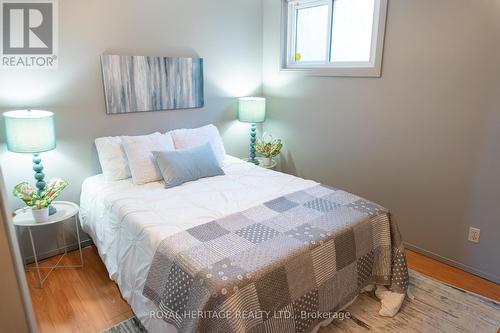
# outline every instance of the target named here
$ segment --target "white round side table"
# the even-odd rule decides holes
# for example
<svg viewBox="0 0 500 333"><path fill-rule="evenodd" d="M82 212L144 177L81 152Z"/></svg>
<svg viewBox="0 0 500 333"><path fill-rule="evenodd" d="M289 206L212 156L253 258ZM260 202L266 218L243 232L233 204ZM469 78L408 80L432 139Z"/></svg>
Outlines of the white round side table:
<svg viewBox="0 0 500 333"><path fill-rule="evenodd" d="M78 218L79 206L75 203L64 201L56 201L51 204L57 209L56 213L50 216L47 222L35 222L31 210L28 208L24 208L16 210L13 219L14 226L28 228L29 235L30 239L36 267L40 288L42 288L44 283L52 271L57 268L82 268L84 264L83 259L78 222ZM64 252L60 257L56 264L51 266L40 266L38 260L35 244L32 232L32 228L40 227L54 224L62 222L71 218L74 218L80 258L80 265L60 265L61 260L66 256L68 245L66 242L65 228L63 228L63 238ZM49 272L42 278L41 269L49 269Z"/></svg>
<svg viewBox="0 0 500 333"><path fill-rule="evenodd" d="M266 169L270 169L274 170L275 169L277 165L277 161L273 159L271 160L271 164L269 165L264 165L263 163L263 159L260 157L256 157L255 159L260 163L256 165ZM248 158L247 158L243 160L252 163L252 161Z"/></svg>

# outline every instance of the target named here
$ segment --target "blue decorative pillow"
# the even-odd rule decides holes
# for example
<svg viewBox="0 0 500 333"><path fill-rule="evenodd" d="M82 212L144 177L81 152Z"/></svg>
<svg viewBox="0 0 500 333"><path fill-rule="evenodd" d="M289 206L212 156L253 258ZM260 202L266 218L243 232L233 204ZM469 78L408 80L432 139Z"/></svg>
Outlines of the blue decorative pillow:
<svg viewBox="0 0 500 333"><path fill-rule="evenodd" d="M154 157L164 179L166 188L171 188L187 182L197 180L201 178L217 176L225 174L220 165L210 144L206 144L183 150L167 151L153 152Z"/></svg>

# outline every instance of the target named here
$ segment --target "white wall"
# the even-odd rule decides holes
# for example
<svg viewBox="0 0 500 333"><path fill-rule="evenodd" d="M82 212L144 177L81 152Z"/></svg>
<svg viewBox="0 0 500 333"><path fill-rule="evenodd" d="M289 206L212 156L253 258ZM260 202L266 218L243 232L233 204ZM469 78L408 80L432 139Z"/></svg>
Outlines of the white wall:
<svg viewBox="0 0 500 333"><path fill-rule="evenodd" d="M182 127L193 127L215 122L223 134L228 152L242 157L247 153L247 126L236 121L236 97L261 93L262 24L261 1L235 0L230 1L216 0L208 1L186 0L59 0L60 24L60 47L59 68L55 70L0 70L0 111L26 107L47 109L56 112L58 149L42 155L47 177L61 177L69 181L70 185L64 192L60 199L79 202L81 182L87 177L99 172L99 165L93 142L94 138L107 135L142 134ZM169 111L106 116L99 58L102 53L133 55L197 56L204 57L205 93L205 107L201 109ZM4 170L8 191L19 182L32 179L31 156L8 153L2 143L0 154L0 162ZM41 253L56 248L55 229L39 230L38 238ZM10 202L12 208L21 206L21 202L11 197ZM21 241L26 242L26 235L21 235ZM28 256L32 251L25 251Z"/></svg>
<svg viewBox="0 0 500 333"><path fill-rule="evenodd" d="M500 64L500 4L495 0L389 0L382 78L349 78L315 77L279 72L280 0L264 0L264 56L263 67L264 93L269 99L269 115L264 129L284 139L286 150L282 157L284 170L357 193L389 208L399 223L406 242L448 259L469 270L500 282L500 203ZM468 225L481 228L481 243L477 244L467 242Z"/></svg>

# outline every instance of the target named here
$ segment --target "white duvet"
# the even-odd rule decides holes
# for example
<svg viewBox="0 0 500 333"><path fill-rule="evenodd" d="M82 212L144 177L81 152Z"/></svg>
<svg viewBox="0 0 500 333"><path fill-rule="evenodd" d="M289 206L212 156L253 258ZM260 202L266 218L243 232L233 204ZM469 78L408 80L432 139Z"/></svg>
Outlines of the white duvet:
<svg viewBox="0 0 500 333"><path fill-rule="evenodd" d="M280 196L311 187L318 183L258 167L228 155L223 163L226 175L202 179L170 189L165 189L161 181L138 186L133 184L131 179L110 182L106 182L101 174L85 180L82 186L80 220L83 228L93 239L112 279L117 282L123 296L132 307L133 311L149 332L177 332L176 328L162 320L151 319L149 314L156 309L152 302L141 294L154 253L160 241L169 236L178 232L255 206Z"/></svg>

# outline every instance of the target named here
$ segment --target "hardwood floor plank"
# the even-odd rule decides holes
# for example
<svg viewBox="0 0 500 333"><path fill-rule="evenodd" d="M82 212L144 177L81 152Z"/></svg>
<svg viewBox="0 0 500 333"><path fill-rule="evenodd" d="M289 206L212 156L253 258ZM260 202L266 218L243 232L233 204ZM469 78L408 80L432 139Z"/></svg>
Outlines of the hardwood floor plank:
<svg viewBox="0 0 500 333"><path fill-rule="evenodd" d="M109 279L107 271L98 254L96 248L92 246L83 250L85 264L83 269L61 269L53 271L47 280L42 289L38 288L38 280L34 270L26 273L40 332L99 332L119 322L131 317L133 314L129 305L123 300L116 284ZM79 257L77 251L69 254L61 263L66 264L78 264ZM55 263L55 259L51 258L41 263L43 265L49 265Z"/></svg>
<svg viewBox="0 0 500 333"><path fill-rule="evenodd" d="M116 284L109 278L107 270L101 260L95 247L91 246L83 249L85 265L83 269L65 269L55 270L48 279L43 289L38 288L38 281L34 271L26 273L38 325L41 333L59 333L74 332L97 333L133 316L130 306L124 301ZM500 285L439 262L412 251L407 251L408 266L421 273L456 286L496 300L500 301ZM63 260L63 264L79 264L78 252L72 252ZM45 265L55 263L56 258L51 258L42 263Z"/></svg>
<svg viewBox="0 0 500 333"><path fill-rule="evenodd" d="M452 285L484 296L497 301L500 301L500 285L493 282L440 262L410 250L406 250L406 253L409 267L421 273Z"/></svg>

